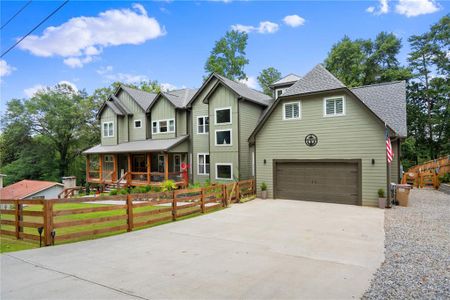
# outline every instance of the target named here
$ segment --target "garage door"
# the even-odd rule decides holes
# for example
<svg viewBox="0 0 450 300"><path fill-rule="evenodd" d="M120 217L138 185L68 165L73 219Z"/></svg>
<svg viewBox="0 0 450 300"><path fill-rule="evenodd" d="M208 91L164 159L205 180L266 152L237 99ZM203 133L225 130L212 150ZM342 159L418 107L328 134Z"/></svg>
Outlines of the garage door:
<svg viewBox="0 0 450 300"><path fill-rule="evenodd" d="M275 162L275 198L288 199L335 203L360 205L360 180L359 167L358 163L354 161L342 162L323 162L319 161L309 162L301 162L291 161L287 162Z"/></svg>

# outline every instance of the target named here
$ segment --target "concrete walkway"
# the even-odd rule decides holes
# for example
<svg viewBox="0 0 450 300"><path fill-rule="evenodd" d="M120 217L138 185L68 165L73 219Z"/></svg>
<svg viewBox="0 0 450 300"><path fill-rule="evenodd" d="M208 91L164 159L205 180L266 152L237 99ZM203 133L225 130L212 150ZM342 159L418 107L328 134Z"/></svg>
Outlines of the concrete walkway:
<svg viewBox="0 0 450 300"><path fill-rule="evenodd" d="M243 204L236 204L226 210L153 228L90 241L5 254L1 256L1 299L221 299L230 298L253 299L342 299L359 298L368 286L372 275L384 259L384 219L383 210L365 207L283 200L256 200Z"/></svg>

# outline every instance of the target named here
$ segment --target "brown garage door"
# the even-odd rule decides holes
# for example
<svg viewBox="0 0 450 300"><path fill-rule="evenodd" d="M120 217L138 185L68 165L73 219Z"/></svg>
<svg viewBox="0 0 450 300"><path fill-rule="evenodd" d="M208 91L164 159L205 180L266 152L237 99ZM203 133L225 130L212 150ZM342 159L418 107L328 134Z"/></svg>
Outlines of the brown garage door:
<svg viewBox="0 0 450 300"><path fill-rule="evenodd" d="M334 203L349 204L360 205L360 174L358 162L353 160L344 162L316 161L307 162L289 161L275 162L275 176L274 181L276 198Z"/></svg>

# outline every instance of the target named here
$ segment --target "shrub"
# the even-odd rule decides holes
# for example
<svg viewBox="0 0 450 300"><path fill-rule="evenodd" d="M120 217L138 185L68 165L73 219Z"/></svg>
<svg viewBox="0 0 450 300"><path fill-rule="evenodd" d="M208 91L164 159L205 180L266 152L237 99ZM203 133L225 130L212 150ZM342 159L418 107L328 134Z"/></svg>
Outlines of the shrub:
<svg viewBox="0 0 450 300"><path fill-rule="evenodd" d="M128 194L128 190L126 189L120 189L119 191L118 189L118 194L121 195L127 195Z"/></svg>
<svg viewBox="0 0 450 300"><path fill-rule="evenodd" d="M450 183L450 173L448 173L444 174L445 175L439 177L440 183Z"/></svg>
<svg viewBox="0 0 450 300"><path fill-rule="evenodd" d="M90 193L90 184L88 183L86 183L85 187L85 191L86 195L89 195Z"/></svg>
<svg viewBox="0 0 450 300"><path fill-rule="evenodd" d="M384 189L380 188L379 190L378 188L378 197L380 198L384 198L385 197L385 193Z"/></svg>
<svg viewBox="0 0 450 300"><path fill-rule="evenodd" d="M204 185L204 187L208 187L211 186L211 182L210 179L206 179L208 180L205 180L203 187Z"/></svg>
<svg viewBox="0 0 450 300"><path fill-rule="evenodd" d="M162 191L164 192L171 191L175 190L177 187L174 181L172 180L167 180L163 182L161 186L162 187Z"/></svg>
<svg viewBox="0 0 450 300"><path fill-rule="evenodd" d="M109 194L110 196L114 196L118 194L118 190L117 189L114 189L110 190Z"/></svg>
<svg viewBox="0 0 450 300"><path fill-rule="evenodd" d="M267 184L264 182L262 182L260 186L261 190L262 191L266 191L267 189Z"/></svg>
<svg viewBox="0 0 450 300"><path fill-rule="evenodd" d="M188 188L191 189L200 188L202 187L200 183L195 183L193 184L189 184Z"/></svg>

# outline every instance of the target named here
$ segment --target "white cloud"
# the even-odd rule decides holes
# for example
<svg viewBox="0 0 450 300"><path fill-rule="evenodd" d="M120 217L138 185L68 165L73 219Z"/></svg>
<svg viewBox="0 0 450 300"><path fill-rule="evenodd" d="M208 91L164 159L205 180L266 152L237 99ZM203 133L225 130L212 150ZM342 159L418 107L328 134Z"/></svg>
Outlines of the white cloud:
<svg viewBox="0 0 450 300"><path fill-rule="evenodd" d="M166 91L176 90L177 88L178 87L170 83L161 83L160 86L162 91L168 92Z"/></svg>
<svg viewBox="0 0 450 300"><path fill-rule="evenodd" d="M0 58L0 77L2 77L10 75L16 68L15 68L10 65L4 60L1 60Z"/></svg>
<svg viewBox="0 0 450 300"><path fill-rule="evenodd" d="M24 89L24 94L29 98L33 97L37 92L41 91L46 89L46 86L39 84L38 84L26 89Z"/></svg>
<svg viewBox="0 0 450 300"><path fill-rule="evenodd" d="M64 58L64 63L71 67L81 67L85 64L91 62L95 56L101 54L104 48L126 44L137 45L162 36L166 33L155 18L149 17L144 7L140 4L133 4L132 9L113 9L102 12L97 17L75 17L58 26L47 27L41 36L35 35L31 35L22 41L20 48L28 51L34 55L44 57L60 56Z"/></svg>
<svg viewBox="0 0 450 300"><path fill-rule="evenodd" d="M283 20L285 24L291 27L297 27L303 25L304 25L305 19L297 15L287 15Z"/></svg>
<svg viewBox="0 0 450 300"><path fill-rule="evenodd" d="M248 76L248 77L249 78L245 79L238 81L245 84L250 88L255 89L258 89L259 86L256 78L252 76Z"/></svg>
<svg viewBox="0 0 450 300"><path fill-rule="evenodd" d="M66 85L70 87L72 89L73 89L74 92L78 92L78 90L77 86L73 83L72 82L63 80L64 81L61 81L57 84L62 85Z"/></svg>
<svg viewBox="0 0 450 300"><path fill-rule="evenodd" d="M395 8L396 12L402 15L409 17L413 17L425 14L430 14L439 11L441 7L433 0L399 0L399 1Z"/></svg>
<svg viewBox="0 0 450 300"><path fill-rule="evenodd" d="M268 21L262 21L264 22L260 22L258 27L253 26L249 25L236 24L231 26L231 29L234 30L247 33L256 32L263 34L270 33L275 33L279 28L279 24Z"/></svg>
<svg viewBox="0 0 450 300"><path fill-rule="evenodd" d="M126 73L114 73L113 70L113 66L107 65L109 66L99 68L96 72L108 81L111 82L116 82L116 81L124 83L138 83L144 81L148 81L149 79L146 75L142 75Z"/></svg>
<svg viewBox="0 0 450 300"><path fill-rule="evenodd" d="M366 9L366 12L376 15L378 15L385 14L389 12L389 6L388 1L390 0L379 0L379 3L378 8L371 6Z"/></svg>

